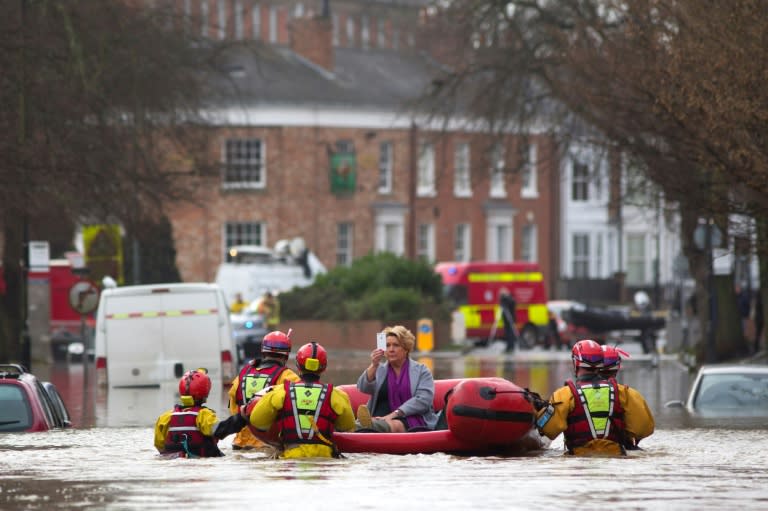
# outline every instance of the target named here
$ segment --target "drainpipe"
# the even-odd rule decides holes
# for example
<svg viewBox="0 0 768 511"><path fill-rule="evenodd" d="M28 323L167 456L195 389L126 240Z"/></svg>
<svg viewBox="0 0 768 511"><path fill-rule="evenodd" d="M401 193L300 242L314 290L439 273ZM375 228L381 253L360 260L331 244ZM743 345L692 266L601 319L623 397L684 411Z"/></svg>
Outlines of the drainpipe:
<svg viewBox="0 0 768 511"><path fill-rule="evenodd" d="M408 207L409 215L406 254L409 259L415 260L416 256L416 220L415 216L416 210L416 192L418 156L417 148L418 140L418 129L415 121L412 121L410 130L409 141L409 160L409 178Z"/></svg>

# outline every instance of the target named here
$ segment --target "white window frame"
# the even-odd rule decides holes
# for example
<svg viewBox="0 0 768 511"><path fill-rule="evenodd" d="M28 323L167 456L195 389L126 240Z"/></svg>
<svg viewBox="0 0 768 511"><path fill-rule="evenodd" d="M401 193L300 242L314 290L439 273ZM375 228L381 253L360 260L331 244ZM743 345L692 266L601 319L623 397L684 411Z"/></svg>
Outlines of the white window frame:
<svg viewBox="0 0 768 511"><path fill-rule="evenodd" d="M346 29L347 47L353 48L355 44L355 22L352 16L348 15L346 21Z"/></svg>
<svg viewBox="0 0 768 511"><path fill-rule="evenodd" d="M626 275L626 283L629 285L647 285L648 273L647 269L648 257L647 235L639 233L628 233L626 236L626 263L625 267Z"/></svg>
<svg viewBox="0 0 768 511"><path fill-rule="evenodd" d="M531 143L528 147L527 156L523 164L521 175L521 198L539 198L538 183L538 147L536 143Z"/></svg>
<svg viewBox="0 0 768 511"><path fill-rule="evenodd" d="M252 39L257 40L261 39L261 11L260 4L253 4L252 9L251 18L252 16Z"/></svg>
<svg viewBox="0 0 768 511"><path fill-rule="evenodd" d="M470 165L471 157L471 151L469 142L458 142L454 148L454 196L464 198L472 196L471 179L471 169Z"/></svg>
<svg viewBox="0 0 768 511"><path fill-rule="evenodd" d="M266 226L264 222L240 222L232 221L226 222L223 226L223 234L222 238L224 246L223 247L224 258L221 260L225 260L231 246L246 245L267 246L266 231Z"/></svg>
<svg viewBox="0 0 768 511"><path fill-rule="evenodd" d="M571 202L580 202L578 203L588 202L590 198L589 173L590 168L588 164L581 159L571 158L571 184L569 192L569 198ZM585 174L577 173L577 169L583 169L585 170Z"/></svg>
<svg viewBox="0 0 768 511"><path fill-rule="evenodd" d="M337 13L332 13L332 47L339 47L339 17Z"/></svg>
<svg viewBox="0 0 768 511"><path fill-rule="evenodd" d="M471 260L471 223L460 223L455 226L454 243L454 261L460 261L467 262Z"/></svg>
<svg viewBox="0 0 768 511"><path fill-rule="evenodd" d="M234 25L235 39L240 40L244 39L244 8L242 0L234 0Z"/></svg>
<svg viewBox="0 0 768 511"><path fill-rule="evenodd" d="M418 159L417 180L417 188L416 192L418 197L432 197L436 196L435 183L435 151L434 144L430 142L423 142L420 146Z"/></svg>
<svg viewBox="0 0 768 511"><path fill-rule="evenodd" d="M521 251L520 256L521 260L532 262L538 261L538 230L536 224L528 223L522 227L521 234Z"/></svg>
<svg viewBox="0 0 768 511"><path fill-rule="evenodd" d="M490 211L486 223L486 249L487 253L486 260L493 262L505 262L514 260L514 252L513 250L514 242L513 221L512 216L507 213L495 214Z"/></svg>
<svg viewBox="0 0 768 511"><path fill-rule="evenodd" d="M339 222L337 226L336 253L336 264L340 266L348 266L352 264L353 256L354 230L354 224L350 222Z"/></svg>
<svg viewBox="0 0 768 511"><path fill-rule="evenodd" d="M490 179L490 185L489 194L491 198L507 198L505 182L505 150L502 144L497 142L492 146L490 157L490 167L489 171Z"/></svg>
<svg viewBox="0 0 768 511"><path fill-rule="evenodd" d="M368 15L363 15L361 19L361 43L363 49L369 49L370 45L370 21Z"/></svg>
<svg viewBox="0 0 768 511"><path fill-rule="evenodd" d="M417 257L420 257L431 263L435 261L435 238L434 233L435 231L434 224L428 223L426 224L419 224L418 229Z"/></svg>
<svg viewBox="0 0 768 511"><path fill-rule="evenodd" d="M269 42L274 44L278 42L278 7L272 5L269 9Z"/></svg>
<svg viewBox="0 0 768 511"><path fill-rule="evenodd" d="M226 189L238 189L243 188L262 189L266 187L266 146L261 138L225 138L222 144L222 187ZM238 180L229 178L228 174L238 172L231 167L244 167L243 171L246 175L253 174L253 179L244 179ZM258 144L258 155L251 155L247 145ZM236 158L236 154L242 154L246 153L245 158ZM234 147L238 144L246 145L246 149Z"/></svg>
<svg viewBox="0 0 768 511"><path fill-rule="evenodd" d="M201 37L207 38L209 34L209 27L210 23L209 16L209 7L208 0L201 0L200 5L200 21Z"/></svg>
<svg viewBox="0 0 768 511"><path fill-rule="evenodd" d="M390 252L401 257L405 252L405 216L407 208L400 206L380 206L375 213L375 228L374 251L378 253L383 252Z"/></svg>
<svg viewBox="0 0 768 511"><path fill-rule="evenodd" d="M588 233L573 233L571 237L571 274L572 278L582 278L586 279L590 278L590 237Z"/></svg>
<svg viewBox="0 0 768 511"><path fill-rule="evenodd" d="M227 21L226 4L225 0L218 0L217 4L217 8L218 28L217 32L219 40L224 40L226 37Z"/></svg>
<svg viewBox="0 0 768 511"><path fill-rule="evenodd" d="M392 141L382 141L379 146L379 180L378 193L383 194L390 194L392 191L394 151Z"/></svg>
<svg viewBox="0 0 768 511"><path fill-rule="evenodd" d="M385 22L383 18L379 18L377 21L377 44L379 48L386 48L386 41Z"/></svg>

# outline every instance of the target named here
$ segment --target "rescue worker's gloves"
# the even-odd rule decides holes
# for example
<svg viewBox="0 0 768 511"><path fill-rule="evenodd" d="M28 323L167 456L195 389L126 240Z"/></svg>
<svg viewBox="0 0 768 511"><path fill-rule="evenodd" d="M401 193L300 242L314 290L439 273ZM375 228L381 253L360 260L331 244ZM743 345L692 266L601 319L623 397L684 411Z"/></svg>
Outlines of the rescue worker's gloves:
<svg viewBox="0 0 768 511"><path fill-rule="evenodd" d="M531 403L537 412L544 408L548 405L548 402L541 397L538 393L530 391L529 389L525 389L526 391L526 395L528 399Z"/></svg>

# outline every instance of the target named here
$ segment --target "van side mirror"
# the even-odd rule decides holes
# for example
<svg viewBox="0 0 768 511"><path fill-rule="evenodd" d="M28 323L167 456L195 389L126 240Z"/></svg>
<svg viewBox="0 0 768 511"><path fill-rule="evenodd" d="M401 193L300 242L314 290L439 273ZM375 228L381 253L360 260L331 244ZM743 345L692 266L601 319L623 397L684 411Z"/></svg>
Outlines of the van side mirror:
<svg viewBox="0 0 768 511"><path fill-rule="evenodd" d="M174 366L174 374L176 378L181 378L184 374L184 368L183 363L175 363Z"/></svg>

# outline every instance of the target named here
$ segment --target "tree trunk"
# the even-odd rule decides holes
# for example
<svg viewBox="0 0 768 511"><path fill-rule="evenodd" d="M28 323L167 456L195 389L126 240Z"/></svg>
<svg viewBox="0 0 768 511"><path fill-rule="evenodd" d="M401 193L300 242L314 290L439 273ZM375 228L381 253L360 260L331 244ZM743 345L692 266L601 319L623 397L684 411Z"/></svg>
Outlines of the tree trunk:
<svg viewBox="0 0 768 511"><path fill-rule="evenodd" d="M6 285L6 293L2 297L0 309L0 360L10 362L22 362L23 354L21 348L21 339L24 319L23 306L26 289L23 274L22 262L23 258L22 235L23 228L20 219L14 219L7 216L4 231L3 268Z"/></svg>

